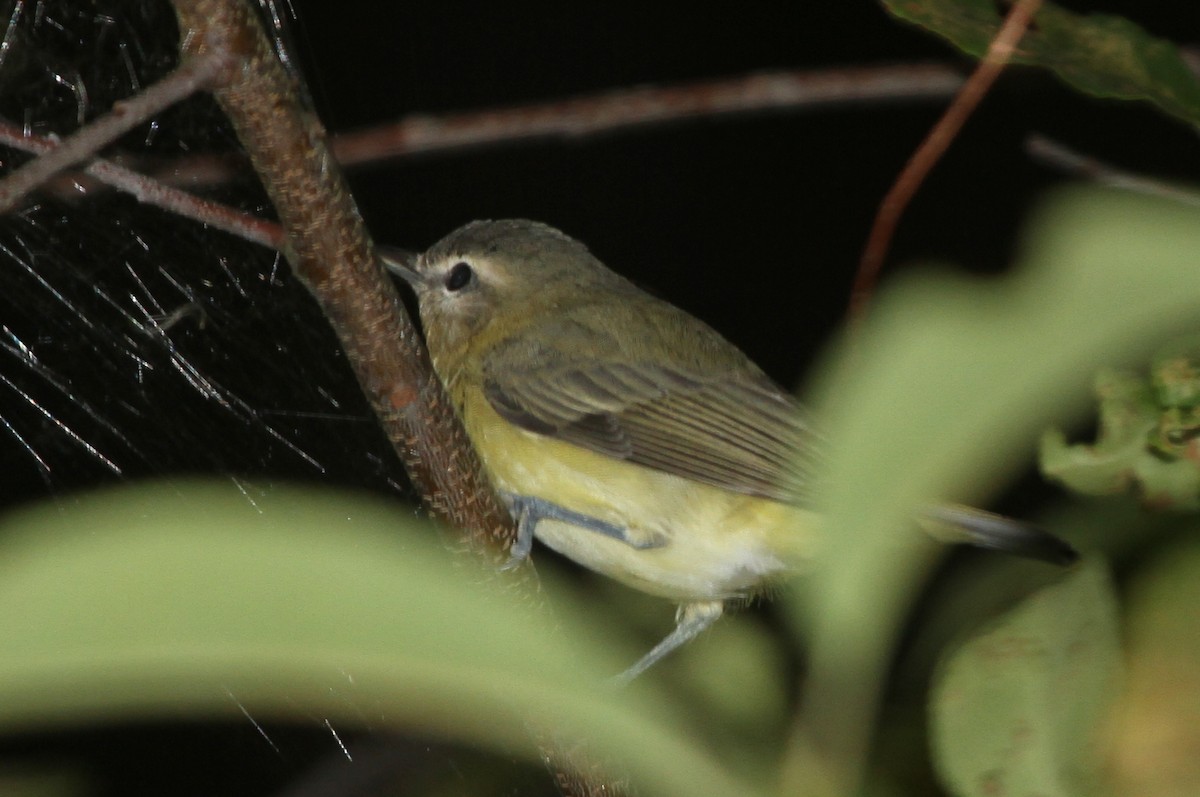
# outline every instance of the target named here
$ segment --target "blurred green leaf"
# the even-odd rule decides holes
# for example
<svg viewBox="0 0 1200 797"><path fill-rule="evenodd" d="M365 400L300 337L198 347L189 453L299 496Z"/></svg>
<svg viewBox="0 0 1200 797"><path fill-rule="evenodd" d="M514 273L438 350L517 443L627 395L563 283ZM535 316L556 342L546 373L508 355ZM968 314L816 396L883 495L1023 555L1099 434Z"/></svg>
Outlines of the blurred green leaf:
<svg viewBox="0 0 1200 797"><path fill-rule="evenodd" d="M1110 191L1067 191L1048 201L1028 226L1020 265L1008 278L983 280L932 269L897 281L879 297L868 323L821 387L819 405L830 433L827 501L837 543L829 552L840 558L842 549L896 545L893 530L918 508L932 502L955 500L969 502L999 485L1031 456L1042 431L1052 421L1078 420L1087 408L1088 389L1098 368L1143 359L1161 339L1200 322L1200 211L1179 204ZM863 529L873 529L877 537L866 541Z"/></svg>
<svg viewBox="0 0 1200 797"><path fill-rule="evenodd" d="M1200 80L1188 67L1174 43L1152 36L1127 18L1101 14L1079 15L1045 2L1018 47L1013 62L1049 68L1074 88L1097 97L1151 102L1162 110L1193 124L1200 124ZM972 56L982 58L1002 22L1006 7L991 0L882 0L892 14L936 33Z"/></svg>
<svg viewBox="0 0 1200 797"><path fill-rule="evenodd" d="M1167 463L1157 458L1147 446L1151 435L1158 425L1160 411L1145 380L1131 374L1102 369L1097 375L1095 390L1099 398L1099 433L1095 444L1070 444L1060 429L1050 429L1043 435L1039 453L1039 464L1042 474L1070 489L1088 495L1104 495L1120 493L1144 484L1150 493L1171 498L1171 503L1195 502L1197 495L1197 474L1195 468L1185 463ZM1181 471L1184 481L1172 477L1172 473Z"/></svg>
<svg viewBox="0 0 1200 797"><path fill-rule="evenodd" d="M1147 381L1132 374L1102 367L1097 373L1094 390L1099 399L1098 416L1098 433L1095 445L1068 447L1062 430L1049 430L1043 439L1039 459L1043 474L1085 494L1103 495L1122 491L1132 482L1137 459L1148 454L1147 443L1157 424L1159 410Z"/></svg>
<svg viewBox="0 0 1200 797"><path fill-rule="evenodd" d="M1108 765L1117 794L1163 797L1191 797L1200 791L1200 689L1200 546L1193 528L1184 541L1159 552L1132 576L1128 590L1126 628L1128 669L1127 688L1108 725L1110 747Z"/></svg>
<svg viewBox="0 0 1200 797"><path fill-rule="evenodd" d="M931 710L934 754L941 775L954 795L979 797L1001 794L1036 794L1048 797L1091 797L1103 793L1098 728L1120 688L1121 660L1116 601L1103 564L1094 561L1074 571L1060 583L1033 596L1002 619L995 628L970 640L949 658L935 684Z"/></svg>
<svg viewBox="0 0 1200 797"><path fill-rule="evenodd" d="M1161 406L1179 409L1192 409L1200 405L1200 336L1191 335L1169 343L1155 357L1151 372L1155 393Z"/></svg>
<svg viewBox="0 0 1200 797"><path fill-rule="evenodd" d="M6 517L0 529L0 729L6 733L137 718L251 716L257 720L322 718L334 727L396 727L538 758L533 736L537 732L571 747L581 742L601 760L616 760L645 793L729 795L757 793L686 735L684 722L645 685L622 692L600 688L604 678L621 669L633 654L622 641L600 633L590 619L604 608L562 601L562 629L550 633L545 615L442 549L430 529L406 513L361 496L334 496L297 488L245 493L232 483L129 487L86 496L70 507L44 506Z"/></svg>
<svg viewBox="0 0 1200 797"><path fill-rule="evenodd" d="M1043 436L1038 463L1045 476L1085 495L1105 495L1137 490L1144 505L1158 509L1193 510L1200 506L1200 425L1195 403L1200 384L1194 336L1165 346L1155 357L1150 379L1103 368L1097 375L1095 391L1099 399L1099 430L1095 444L1068 444L1064 432L1052 428Z"/></svg>
<svg viewBox="0 0 1200 797"><path fill-rule="evenodd" d="M861 766L875 710L874 691L883 680L896 636L935 552L912 529L911 518L920 507L946 500L977 504L1027 464L1046 425L1078 419L1086 407L1087 390L1098 367L1143 358L1156 342L1200 321L1200 211L1159 200L1107 192L1066 192L1044 207L1029 226L1021 266L1006 279L986 281L930 271L898 280L881 294L866 324L820 386L818 407L828 433L827 532L821 559L795 596L794 616L809 619L813 649L805 702L805 732L796 737L789 773L813 771L813 756L851 771Z"/></svg>

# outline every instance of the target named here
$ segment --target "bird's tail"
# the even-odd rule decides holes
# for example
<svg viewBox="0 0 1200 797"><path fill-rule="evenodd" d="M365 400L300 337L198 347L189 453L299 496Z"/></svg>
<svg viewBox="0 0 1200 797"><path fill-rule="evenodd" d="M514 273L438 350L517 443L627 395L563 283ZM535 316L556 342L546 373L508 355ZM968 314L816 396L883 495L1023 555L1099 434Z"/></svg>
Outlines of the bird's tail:
<svg viewBox="0 0 1200 797"><path fill-rule="evenodd" d="M942 505L926 509L918 519L923 528L935 538L949 542L962 542L979 547L1000 551L1064 566L1072 564L1079 559L1079 554L1072 546L1039 527L999 515L960 505Z"/></svg>

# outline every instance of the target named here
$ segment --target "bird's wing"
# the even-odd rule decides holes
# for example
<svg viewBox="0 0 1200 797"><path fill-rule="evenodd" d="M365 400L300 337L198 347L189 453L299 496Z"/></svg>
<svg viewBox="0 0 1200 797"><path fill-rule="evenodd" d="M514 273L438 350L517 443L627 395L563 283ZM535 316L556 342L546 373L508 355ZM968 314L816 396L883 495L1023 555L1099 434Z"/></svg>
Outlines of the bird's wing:
<svg viewBox="0 0 1200 797"><path fill-rule="evenodd" d="M654 362L614 356L589 336L586 359L571 353L577 349L560 343L565 338L549 335L536 345L520 341L495 349L488 358L484 376L484 394L497 413L518 427L610 456L733 491L787 502L802 502L813 457L812 434L797 402L748 362L698 366L681 365L677 358L657 358Z"/></svg>

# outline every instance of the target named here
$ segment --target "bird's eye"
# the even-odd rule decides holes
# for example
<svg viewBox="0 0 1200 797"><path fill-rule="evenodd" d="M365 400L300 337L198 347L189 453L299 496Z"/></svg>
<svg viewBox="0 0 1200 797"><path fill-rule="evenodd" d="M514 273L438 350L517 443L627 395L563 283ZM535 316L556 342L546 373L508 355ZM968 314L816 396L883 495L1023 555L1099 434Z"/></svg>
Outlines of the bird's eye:
<svg viewBox="0 0 1200 797"><path fill-rule="evenodd" d="M469 284L473 276L473 271L470 265L466 262L460 261L453 266L448 272L445 279L445 289L451 292L457 292Z"/></svg>

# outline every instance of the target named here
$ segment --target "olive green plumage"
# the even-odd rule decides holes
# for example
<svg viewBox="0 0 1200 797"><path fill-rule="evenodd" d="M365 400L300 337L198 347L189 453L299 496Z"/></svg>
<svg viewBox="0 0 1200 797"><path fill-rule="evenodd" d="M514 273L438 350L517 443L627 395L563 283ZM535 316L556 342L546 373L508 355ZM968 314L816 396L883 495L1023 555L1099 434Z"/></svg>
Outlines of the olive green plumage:
<svg viewBox="0 0 1200 797"><path fill-rule="evenodd" d="M820 551L819 517L810 504L820 441L803 409L744 354L703 322L643 291L602 264L581 243L544 224L522 220L474 222L456 230L414 260L388 258L390 267L415 288L431 357L494 483L522 518L522 530L582 564L642 590L672 598L684 605L677 630L626 674L631 677L719 617L724 600L752 594L777 574L797 568ZM1038 555L1046 534L989 515L979 541L994 547L1023 547ZM937 524L962 526L970 537L974 509L938 514Z"/></svg>

